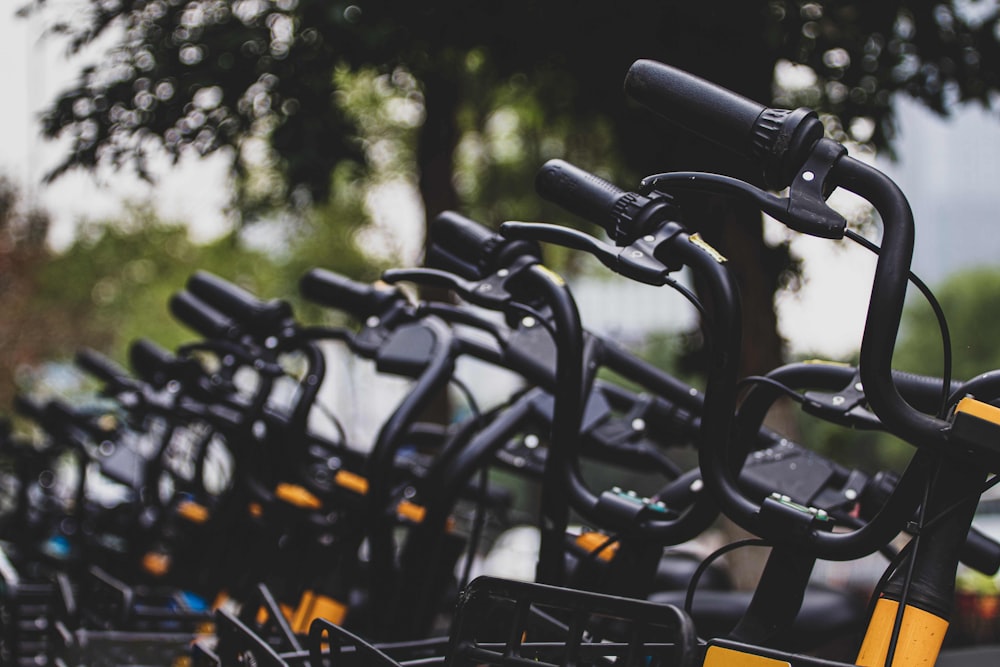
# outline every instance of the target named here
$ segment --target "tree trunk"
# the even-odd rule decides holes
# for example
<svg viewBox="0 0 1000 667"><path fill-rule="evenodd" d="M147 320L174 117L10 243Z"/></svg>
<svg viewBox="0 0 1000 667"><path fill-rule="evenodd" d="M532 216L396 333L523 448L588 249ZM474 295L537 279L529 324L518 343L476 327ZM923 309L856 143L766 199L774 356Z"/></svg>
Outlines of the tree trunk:
<svg viewBox="0 0 1000 667"><path fill-rule="evenodd" d="M419 189L425 211L425 256L429 239L430 222L442 211L458 209L459 204L457 191L454 186L454 155L460 135L457 123L457 111L459 106L460 94L457 76L449 76L440 70L424 75L425 120L419 131L416 155ZM430 403L422 419L435 423L446 424L450 421L451 405L445 390ZM449 300L450 296L445 289L423 286L420 291L421 297L427 300Z"/></svg>
<svg viewBox="0 0 1000 667"><path fill-rule="evenodd" d="M416 156L419 178L419 190L425 210L427 226L442 211L455 209L459 206L458 196L453 182L454 172L454 153L460 137L457 121L457 110L459 105L460 93L457 79L439 70L430 72L422 78L424 90L425 119L419 133Z"/></svg>

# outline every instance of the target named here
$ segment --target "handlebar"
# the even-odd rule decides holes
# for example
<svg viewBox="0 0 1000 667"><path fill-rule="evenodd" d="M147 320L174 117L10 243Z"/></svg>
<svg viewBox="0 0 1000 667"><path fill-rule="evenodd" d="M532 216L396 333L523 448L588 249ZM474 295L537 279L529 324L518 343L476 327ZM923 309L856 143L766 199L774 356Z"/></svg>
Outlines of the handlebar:
<svg viewBox="0 0 1000 667"><path fill-rule="evenodd" d="M812 112L768 109L737 94L669 66L645 60L635 62L627 75L625 89L630 96L689 130L762 161L769 184L778 187L816 180L817 174L804 166L814 154L827 154L827 190L840 186L871 202L882 218L884 231L861 348L861 379L872 408L890 432L916 445L928 444L950 456L966 447L947 447L950 423L916 410L901 397L892 377L891 360L902 311L914 241L913 217L907 200L893 181L876 169L843 154L843 149L830 140L822 139L822 124ZM839 151L820 149L835 145Z"/></svg>
<svg viewBox="0 0 1000 667"><path fill-rule="evenodd" d="M731 274L724 266L724 259L712 250L686 241L693 240L666 216L652 221L661 227L672 227L671 234L663 236L658 232L648 236L652 240L646 245L646 236L629 246L636 253L653 256L666 271L668 262L679 260L698 274L709 293L712 312L703 322L709 328L709 340L713 348L713 366L709 370L699 444L699 459L704 481L712 496L719 499L726 513L734 517L749 517L746 521L753 524L751 532L771 534L780 541L796 541L822 557L841 559L869 553L883 545L911 514L919 499L915 493L929 463L928 457L922 455L902 481L887 506L888 511L861 529L836 535L828 533L808 516L801 515L796 538L787 537L788 520L796 511L793 507L787 511L770 499L759 505L743 496L736 487L735 477L737 461L731 461L731 435L727 426L735 408L735 361L739 356L740 306ZM875 335L885 336L888 330L894 337L895 327L887 329L885 323L887 313L881 312L882 329L874 328ZM904 288L908 273L908 260L903 264L902 283ZM862 366L862 382L867 393L871 391ZM889 386L896 391L891 374L886 365ZM908 410L927 419L931 419L904 403ZM579 170L574 170L569 177L580 181Z"/></svg>
<svg viewBox="0 0 1000 667"><path fill-rule="evenodd" d="M625 90L629 96L655 112L691 132L745 156L755 158L763 164L765 180L773 189L782 189L790 184L810 154L815 143L824 136L823 126L815 112L803 108L792 110L773 109L683 71L651 60L638 60L630 67L625 80Z"/></svg>
<svg viewBox="0 0 1000 667"><path fill-rule="evenodd" d="M599 177L562 160L554 159L543 164L536 177L535 186L539 195L581 217L601 226L620 245L624 245L644 233L649 221L659 219L670 205L669 197L649 197L625 190Z"/></svg>
<svg viewBox="0 0 1000 667"><path fill-rule="evenodd" d="M238 338L242 332L234 320L187 291L182 291L172 295L169 301L169 309L176 318L189 327L206 338L230 340Z"/></svg>
<svg viewBox="0 0 1000 667"><path fill-rule="evenodd" d="M482 279L509 265L519 257L528 256L539 259L542 251L536 242L509 240L479 223L452 211L445 211L433 219L428 232L429 240L425 266L445 270L471 280Z"/></svg>
<svg viewBox="0 0 1000 667"><path fill-rule="evenodd" d="M363 283L324 269L314 268L302 276L299 283L299 290L304 298L324 306L342 310L360 319L379 314L387 310L392 304L405 301L405 296L397 287Z"/></svg>
<svg viewBox="0 0 1000 667"><path fill-rule="evenodd" d="M892 376L891 361L901 318L914 242L914 225L912 212L905 197L894 182L876 169L846 156L836 164L831 176L835 183L873 203L883 222L883 243L876 268L860 353L861 379L873 410L891 432L917 445L929 444L948 454L946 441L950 425L947 421L919 412L901 397Z"/></svg>
<svg viewBox="0 0 1000 667"><path fill-rule="evenodd" d="M90 348L82 348L77 351L74 358L75 364L79 367L107 384L119 384L124 379L129 377L128 371L104 355Z"/></svg>
<svg viewBox="0 0 1000 667"><path fill-rule="evenodd" d="M270 335L281 329L282 323L292 316L291 308L288 302L276 299L268 301L261 300L246 290L218 276L205 271L197 271L187 279L186 287L189 292L225 314L231 317L247 330L260 335Z"/></svg>
<svg viewBox="0 0 1000 667"><path fill-rule="evenodd" d="M194 385L198 379L204 375L204 370L196 360L189 358L178 357L148 339L137 339L129 346L129 361L132 367L138 375L146 379L155 386L163 386L174 380L178 381L185 385Z"/></svg>

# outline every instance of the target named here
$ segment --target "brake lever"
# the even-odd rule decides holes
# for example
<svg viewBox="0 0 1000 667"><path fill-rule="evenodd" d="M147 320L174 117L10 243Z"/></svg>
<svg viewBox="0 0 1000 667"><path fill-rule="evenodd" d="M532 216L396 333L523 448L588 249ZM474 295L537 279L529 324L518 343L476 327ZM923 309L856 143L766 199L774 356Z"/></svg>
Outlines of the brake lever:
<svg viewBox="0 0 1000 667"><path fill-rule="evenodd" d="M589 253L614 272L640 282L655 286L662 286L668 282L668 274L681 267L665 264L653 256L658 245L682 231L679 225L668 223L650 234L639 238L630 244L619 248L611 246L585 233L563 226L546 223L535 223L508 221L500 225L500 233L508 239L529 240L550 243Z"/></svg>
<svg viewBox="0 0 1000 667"><path fill-rule="evenodd" d="M641 181L637 192L647 196L653 192L668 193L677 189L692 189L727 195L738 194L749 197L763 212L795 231L817 237L837 240L844 237L848 221L826 204L826 179L836 162L846 154L846 149L835 142L820 142L790 185L788 197L778 197L741 180L720 174L696 172L677 172L658 174L646 177Z"/></svg>
<svg viewBox="0 0 1000 667"><path fill-rule="evenodd" d="M478 281L467 280L455 274L442 270L427 268L414 268L412 269L391 269L384 272L382 278L386 282L393 284L404 281L452 290L467 302L490 309L503 310L513 299L511 293L505 288L505 282L510 274L509 270L504 269Z"/></svg>

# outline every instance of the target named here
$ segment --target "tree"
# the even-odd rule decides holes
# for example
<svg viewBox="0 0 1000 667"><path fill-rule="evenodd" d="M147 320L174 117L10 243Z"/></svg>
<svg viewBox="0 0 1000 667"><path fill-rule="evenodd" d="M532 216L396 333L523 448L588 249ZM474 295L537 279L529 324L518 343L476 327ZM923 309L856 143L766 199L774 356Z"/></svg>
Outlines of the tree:
<svg viewBox="0 0 1000 667"><path fill-rule="evenodd" d="M69 324L58 312L35 315L32 309L37 291L36 270L45 262L49 255L44 243L50 221L46 212L23 201L22 194L12 180L0 176L0 309L5 314L0 320L0 348L3 352L0 362L0 403L7 405L12 395L13 379L20 366L40 361L49 349L50 335L66 330Z"/></svg>
<svg viewBox="0 0 1000 667"><path fill-rule="evenodd" d="M405 71L418 81L423 118L415 148L415 170L428 218L443 209L466 206L454 184L463 117L485 118L483 111L511 84L527 87L543 128L553 128L570 160L574 144L588 154L582 128L606 130L615 149L580 165L630 183L636 174L677 168L722 171L754 180L755 171L721 151L673 131L624 103L619 87L627 65L640 56L670 62L758 100L791 105L805 102L830 112L828 127L836 139L853 138L887 148L892 138L892 94L900 92L916 97L943 114L953 102L988 99L998 88L997 8L903 1L871 3L858 0L698 3L643 0L613 7L604 2L416 3L382 0L353 4L323 0L88 0L86 21L56 23L77 50L118 25L124 32L100 65L84 68L76 85L59 95L42 121L48 136L72 138L72 148L54 174L73 167L93 168L97 163L131 164L142 173L150 144L161 144L168 153L230 151L237 175L252 168L249 146L262 141L270 148L288 193L307 192L320 201L330 193L330 173L341 163L363 161L364 153L354 140L357 127L338 102L338 71L374 67L386 73ZM786 248L764 244L758 212L747 206L714 201L690 201L689 216L728 255L742 285L746 316L745 372L765 371L781 362L782 348L775 326L773 295L794 267ZM784 62L802 63L813 76L810 85L786 91L774 87L775 66ZM34 10L44 10L48 0L34 0Z"/></svg>

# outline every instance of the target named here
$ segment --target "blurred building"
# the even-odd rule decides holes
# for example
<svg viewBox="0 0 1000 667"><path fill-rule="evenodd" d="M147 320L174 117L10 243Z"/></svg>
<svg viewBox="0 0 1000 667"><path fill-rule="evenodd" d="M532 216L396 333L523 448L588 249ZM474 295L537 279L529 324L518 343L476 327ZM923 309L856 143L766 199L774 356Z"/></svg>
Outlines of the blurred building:
<svg viewBox="0 0 1000 667"><path fill-rule="evenodd" d="M916 223L916 241L913 266L916 273L932 286L957 270L985 264L1000 267L1000 114L971 105L957 110L951 120L943 120L909 100L900 98L897 104L900 135L897 145L898 161L880 160L878 165L893 177L910 200Z"/></svg>

